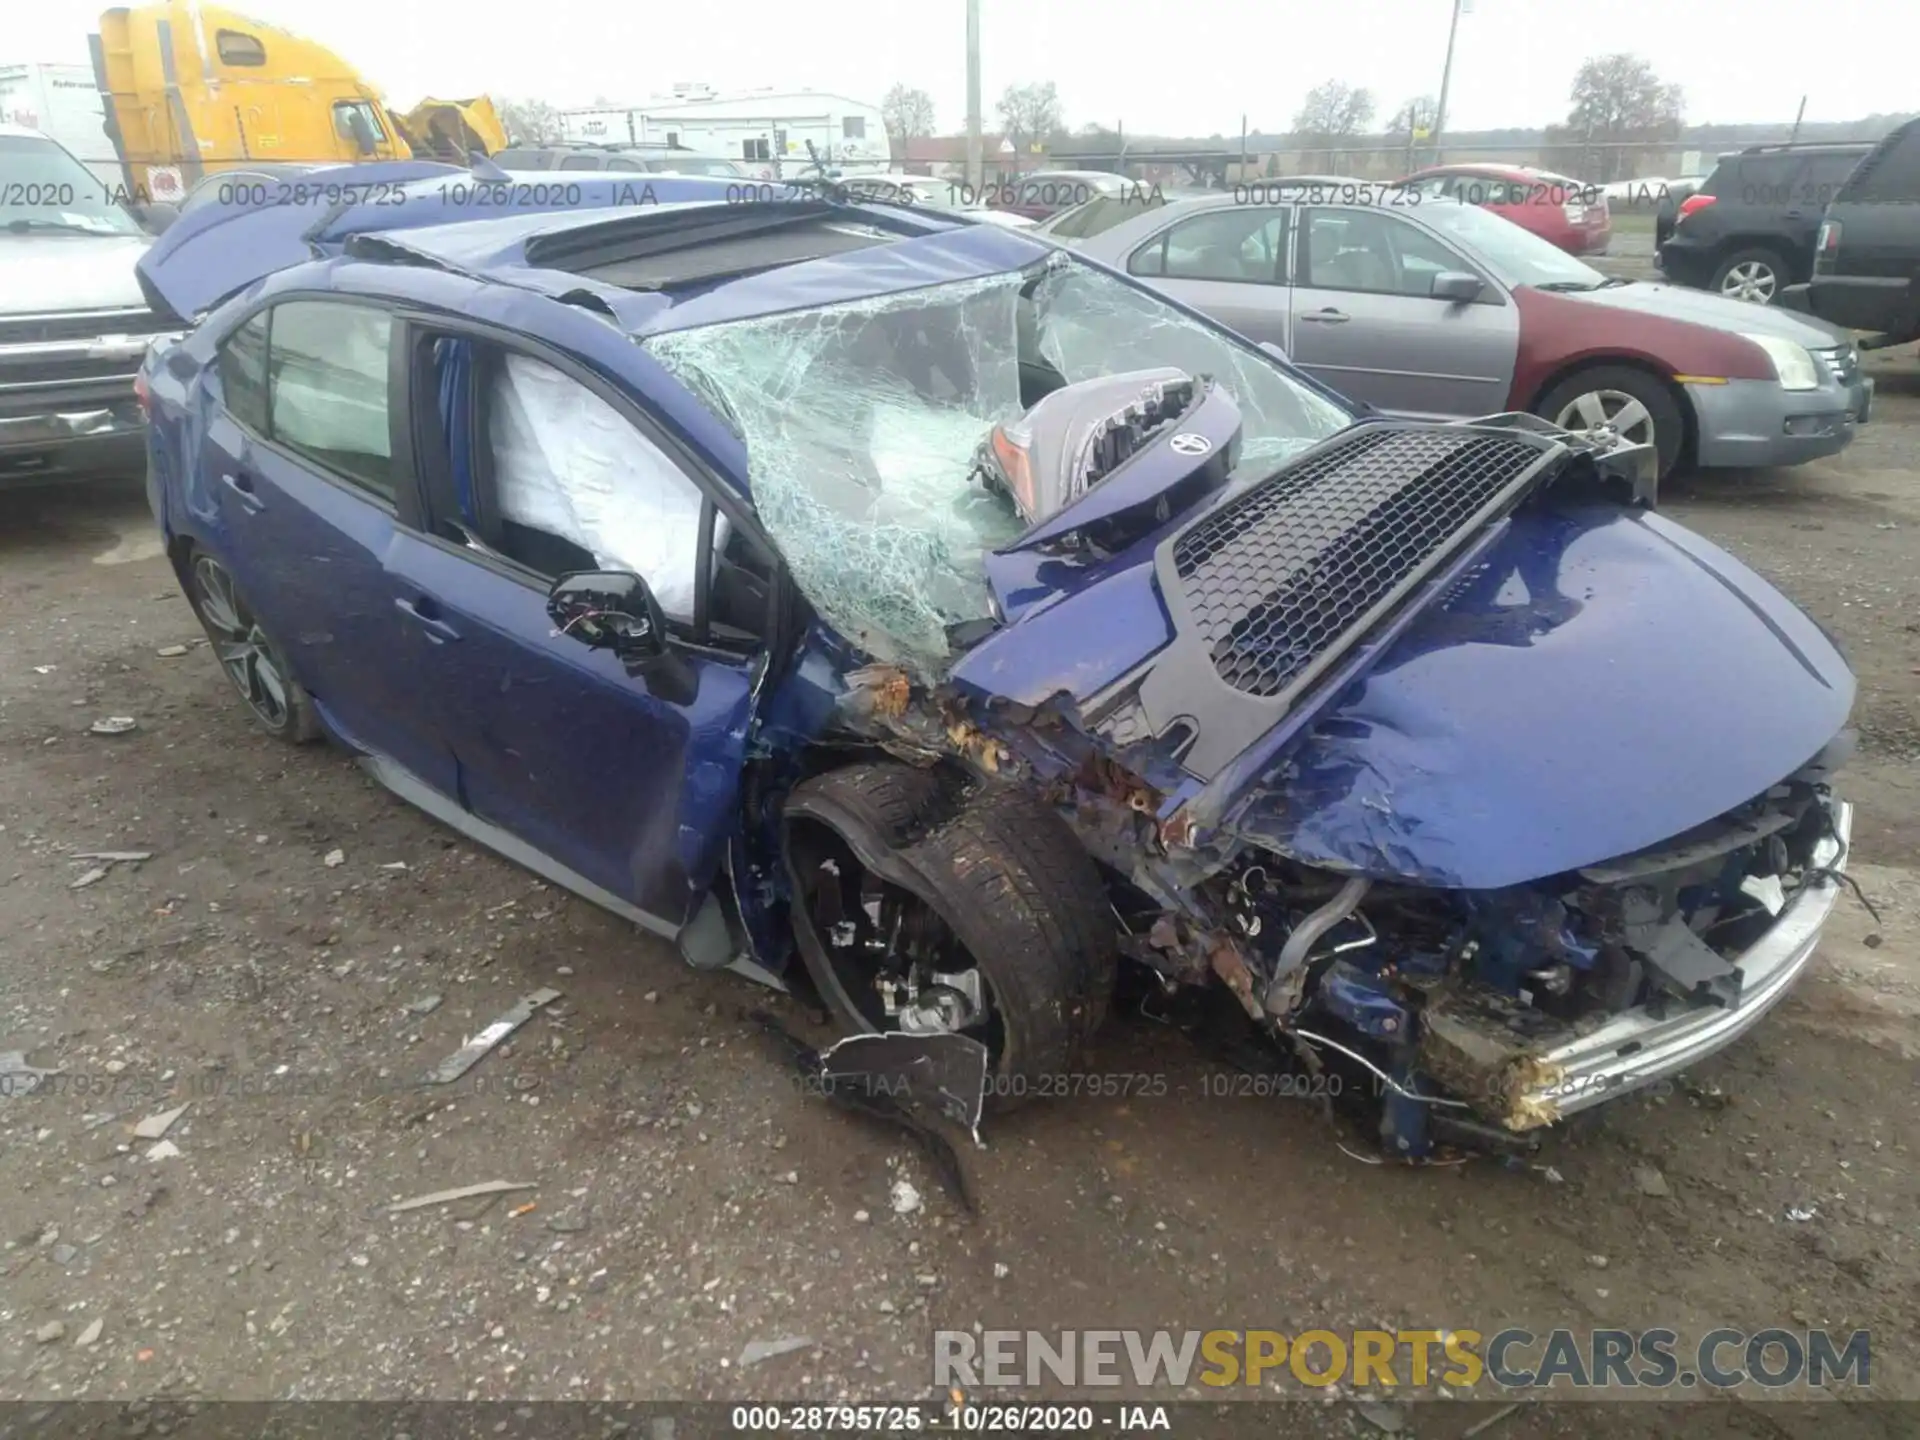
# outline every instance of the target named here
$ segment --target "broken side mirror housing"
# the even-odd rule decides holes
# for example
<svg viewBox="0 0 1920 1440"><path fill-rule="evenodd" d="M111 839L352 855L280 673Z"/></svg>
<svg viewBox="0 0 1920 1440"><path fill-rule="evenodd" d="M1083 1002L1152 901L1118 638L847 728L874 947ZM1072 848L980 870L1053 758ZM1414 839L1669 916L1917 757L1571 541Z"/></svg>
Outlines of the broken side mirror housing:
<svg viewBox="0 0 1920 1440"><path fill-rule="evenodd" d="M666 652L666 624L664 615L646 583L634 573L609 571L572 573L558 578L549 590L547 612L562 634L592 648L608 649L628 661L647 661Z"/></svg>
<svg viewBox="0 0 1920 1440"><path fill-rule="evenodd" d="M671 705L690 704L698 692L698 670L670 646L666 616L643 578L624 570L567 573L555 581L548 592L547 613L562 634L591 648L609 650L621 659L629 674L646 680L649 690Z"/></svg>
<svg viewBox="0 0 1920 1440"><path fill-rule="evenodd" d="M1471 303L1479 298L1485 289L1485 283L1479 276L1466 272L1443 271L1433 276L1430 288L1431 297L1453 303Z"/></svg>

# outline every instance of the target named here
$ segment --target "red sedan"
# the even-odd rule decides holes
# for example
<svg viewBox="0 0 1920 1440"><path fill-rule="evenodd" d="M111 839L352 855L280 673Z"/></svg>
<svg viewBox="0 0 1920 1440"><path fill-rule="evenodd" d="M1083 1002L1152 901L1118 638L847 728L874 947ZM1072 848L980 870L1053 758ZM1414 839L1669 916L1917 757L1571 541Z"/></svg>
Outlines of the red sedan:
<svg viewBox="0 0 1920 1440"><path fill-rule="evenodd" d="M1463 164L1427 168L1400 182L1425 194L1443 196L1481 206L1536 234L1575 255L1605 255L1610 241L1611 225L1609 206L1600 188L1545 171L1515 166Z"/></svg>

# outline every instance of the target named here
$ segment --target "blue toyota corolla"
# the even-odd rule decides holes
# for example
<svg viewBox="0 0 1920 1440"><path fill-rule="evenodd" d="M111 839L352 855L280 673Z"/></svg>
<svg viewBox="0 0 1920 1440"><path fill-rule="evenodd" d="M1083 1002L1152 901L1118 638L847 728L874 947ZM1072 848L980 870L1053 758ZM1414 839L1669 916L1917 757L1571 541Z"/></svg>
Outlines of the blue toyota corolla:
<svg viewBox="0 0 1920 1440"><path fill-rule="evenodd" d="M416 164L335 171L313 198L184 216L141 264L148 299L194 326L146 364L151 501L174 566L228 676L265 731L293 743L331 735L403 798L542 875L675 942L690 965L809 980L845 1032L896 1043L903 1072L976 1063L970 1106L1065 1091L1120 984L1163 1013L1233 1020L1328 1093L1358 1100L1390 1152L1528 1144L1557 1118L1674 1074L1749 1029L1805 968L1841 883L1851 814L1830 783L1849 746L1854 677L1824 631L1736 559L1655 513L1648 456L1607 431L1570 434L1517 415L1452 426L1389 421L1353 408L1262 349L1115 272L1017 232L835 192L585 175L565 186Z"/></svg>

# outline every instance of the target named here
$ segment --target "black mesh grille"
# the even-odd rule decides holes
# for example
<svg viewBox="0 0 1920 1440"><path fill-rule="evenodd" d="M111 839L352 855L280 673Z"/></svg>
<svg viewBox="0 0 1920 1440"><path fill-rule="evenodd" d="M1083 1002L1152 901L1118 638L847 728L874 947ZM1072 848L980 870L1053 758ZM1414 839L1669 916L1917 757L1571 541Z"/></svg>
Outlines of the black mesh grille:
<svg viewBox="0 0 1920 1440"><path fill-rule="evenodd" d="M1540 445L1516 437L1443 429L1371 429L1221 506L1176 540L1172 557L1191 612L1221 678L1239 690L1265 697L1279 694L1330 646L1455 536L1466 522L1544 458Z"/></svg>

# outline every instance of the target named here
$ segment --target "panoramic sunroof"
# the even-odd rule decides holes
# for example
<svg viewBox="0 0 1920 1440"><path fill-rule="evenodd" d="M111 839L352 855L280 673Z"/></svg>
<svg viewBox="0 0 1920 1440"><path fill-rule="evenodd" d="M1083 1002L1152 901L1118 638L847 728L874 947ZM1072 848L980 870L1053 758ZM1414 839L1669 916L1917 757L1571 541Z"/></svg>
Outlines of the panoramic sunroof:
<svg viewBox="0 0 1920 1440"><path fill-rule="evenodd" d="M657 212L534 239L525 248L529 264L559 269L629 289L658 289L752 272L899 241L904 237L865 224L833 206L803 202L737 204L692 214Z"/></svg>

